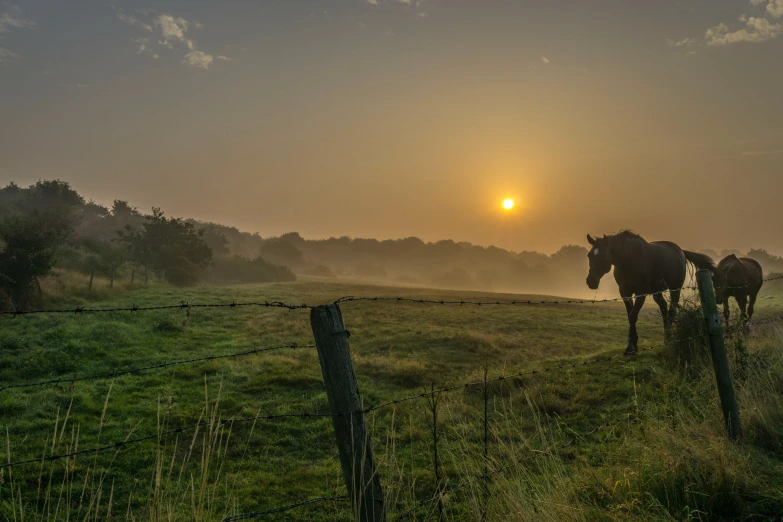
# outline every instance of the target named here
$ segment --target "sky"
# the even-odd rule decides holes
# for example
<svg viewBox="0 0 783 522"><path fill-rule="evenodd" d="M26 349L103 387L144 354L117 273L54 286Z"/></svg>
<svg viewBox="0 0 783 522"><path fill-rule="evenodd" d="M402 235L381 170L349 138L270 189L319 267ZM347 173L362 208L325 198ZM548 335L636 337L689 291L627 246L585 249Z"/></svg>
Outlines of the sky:
<svg viewBox="0 0 783 522"><path fill-rule="evenodd" d="M601 235L629 227L650 240L673 240L686 249L763 247L783 254L783 0L251 0L108 1L16 0L0 2L0 184L60 178L99 204L123 198L143 210L161 206L167 214L218 222L268 236L297 231L307 238L338 236L464 241L513 249L551 252L566 243L586 244L585 234ZM501 209L505 197L517 201L512 212Z"/></svg>

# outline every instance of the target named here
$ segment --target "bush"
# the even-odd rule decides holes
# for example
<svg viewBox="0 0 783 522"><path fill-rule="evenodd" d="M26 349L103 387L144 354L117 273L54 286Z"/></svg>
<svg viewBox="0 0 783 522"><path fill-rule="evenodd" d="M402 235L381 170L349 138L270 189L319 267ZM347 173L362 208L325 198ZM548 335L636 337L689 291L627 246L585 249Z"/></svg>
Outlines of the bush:
<svg viewBox="0 0 783 522"><path fill-rule="evenodd" d="M330 268L324 265L317 265L314 267L309 269L304 272L307 275L322 277L335 278L337 277Z"/></svg>
<svg viewBox="0 0 783 522"><path fill-rule="evenodd" d="M208 267L204 273L206 280L216 284L239 284L296 281L296 276L288 267L272 264L260 257L252 260L236 255L231 257L219 257L214 260L212 266Z"/></svg>

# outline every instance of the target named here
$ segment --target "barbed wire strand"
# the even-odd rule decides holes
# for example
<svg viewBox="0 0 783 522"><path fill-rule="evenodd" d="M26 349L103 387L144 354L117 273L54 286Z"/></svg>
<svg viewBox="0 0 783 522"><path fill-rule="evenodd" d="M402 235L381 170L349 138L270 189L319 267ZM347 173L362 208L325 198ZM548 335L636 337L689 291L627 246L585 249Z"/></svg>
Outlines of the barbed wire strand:
<svg viewBox="0 0 783 522"><path fill-rule="evenodd" d="M40 314L88 314L114 312L134 312L179 309L202 308L224 308L257 307L279 308L291 310L301 310L314 308L318 305L300 304L291 304L281 301L247 302L238 302L233 301L229 303L197 303L183 302L179 304L169 305L120 307L110 308L92 308L78 307L66 309L52 309L4 311L0 311L0 316L4 315L13 317L25 315ZM479 306L496 305L551 305L574 304L595 304L624 301L623 297L596 300L582 299L572 299L548 300L474 301L462 299L454 300L421 299L406 297L362 297L346 296L335 300L334 304L363 301L383 301L406 302L425 304L458 305L475 305ZM667 289L644 294L635 294L635 297L648 297L663 294L671 290ZM697 290L695 286L684 286L674 291ZM745 288L760 282L756 281L741 286L727 288L736 289ZM761 282L783 279L783 275L765 279Z"/></svg>
<svg viewBox="0 0 783 522"><path fill-rule="evenodd" d="M281 507L263 511L251 512L230 516L226 516L223 520L223 522L231 522L256 518L267 515L289 511L303 506L331 502L349 501L349 496L334 496L332 497L322 497L311 499Z"/></svg>
<svg viewBox="0 0 783 522"><path fill-rule="evenodd" d="M398 399L391 400L366 408L349 412L327 413L313 412L299 413L266 414L247 417L232 417L215 421L222 424L245 423L250 423L262 420L275 420L287 418L320 418L371 413L385 408L427 397L434 394L445 393L484 385L485 381L481 380L445 387ZM186 426L133 439L129 439L93 448L80 450L68 453L51 455L1 464L0 469L34 463L51 462L88 453L98 453L144 442L158 438L162 438L210 425L210 421L203 421L194 425ZM583 362L553 366L540 369L523 371L486 380L487 383L502 382L508 380L529 375L541 374L564 369L572 369L593 364L611 361L623 356L617 355L609 357L589 359ZM649 351L655 348L649 347L640 350Z"/></svg>
<svg viewBox="0 0 783 522"><path fill-rule="evenodd" d="M315 348L315 345L301 345L291 344L279 346L261 348L240 352L221 355L211 355L198 358L194 358L175 361L111 372L80 377L66 378L58 378L42 381L16 384L0 387L0 392L13 389L36 387L51 385L66 384L91 380L106 379L126 375L167 368L175 366L215 360L247 356L264 352L287 349L296 349Z"/></svg>
<svg viewBox="0 0 783 522"><path fill-rule="evenodd" d="M225 308L258 307L279 308L293 310L311 309L313 306L305 304L294 305L280 301L248 302L237 302L233 301L230 303L200 303L181 302L180 304L147 306L141 306L135 305L128 307L102 308L92 308L78 307L67 309L46 309L23 311L25 310L7 311L0 311L0 315L13 316L40 314L88 314L114 312L131 312L152 311L176 309L207 308Z"/></svg>

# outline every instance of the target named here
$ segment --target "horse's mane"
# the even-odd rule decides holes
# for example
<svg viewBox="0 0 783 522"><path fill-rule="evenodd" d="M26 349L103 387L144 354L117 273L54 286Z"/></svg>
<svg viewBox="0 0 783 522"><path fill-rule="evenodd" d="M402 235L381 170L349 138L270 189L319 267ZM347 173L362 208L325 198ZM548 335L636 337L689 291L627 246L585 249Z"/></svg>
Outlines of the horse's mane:
<svg viewBox="0 0 783 522"><path fill-rule="evenodd" d="M638 234L629 229L624 229L622 230L613 236L616 237L626 239L634 238L644 240L644 238Z"/></svg>
<svg viewBox="0 0 783 522"><path fill-rule="evenodd" d="M608 236L612 251L621 257L633 256L638 254L648 243L642 236L628 229L624 229L616 234Z"/></svg>

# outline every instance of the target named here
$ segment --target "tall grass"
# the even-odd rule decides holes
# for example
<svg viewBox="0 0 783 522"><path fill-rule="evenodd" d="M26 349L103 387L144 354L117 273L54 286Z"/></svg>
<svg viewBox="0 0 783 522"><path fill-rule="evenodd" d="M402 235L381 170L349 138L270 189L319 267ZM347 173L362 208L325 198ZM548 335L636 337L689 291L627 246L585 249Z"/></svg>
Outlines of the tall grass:
<svg viewBox="0 0 783 522"><path fill-rule="evenodd" d="M483 398L476 390L444 395L438 410L440 472L432 466L435 441L424 402L412 402L373 414L368 421L391 520L438 520L438 503L443 504L443 520L531 521L588 520L768 520L783 517L783 330L767 327L746 334L735 328L727 343L744 432L743 440L735 444L726 436L700 310L692 303L685 303L663 351L569 371L530 376L493 384L489 392L487 446L485 458ZM57 415L39 451L42 463L3 470L0 474L0 519L18 521L61 520L210 521L247 510L256 500L240 494L247 482L259 481L263 486L280 477L243 473L251 460L271 469L257 439L277 435L276 444L305 453L275 424L259 435L254 424L233 425L222 416L221 407L235 398L223 390L223 380L209 388L204 380L203 403L193 408L199 427L186 435L165 437L162 433L183 425L167 395L157 399L157 418L144 419L139 426L156 426L158 439L104 453L89 453L48 463L42 458L100 445L114 402L132 401L110 386L94 426L75 424L71 401ZM368 353L356 354L359 364L382 363L383 374L408 375L415 384L432 373L425 362ZM276 520L351 520L350 504L336 503L308 507L277 516ZM313 483L302 484L301 499L309 498L314 487L327 496L345 491L334 449L334 465L327 476L301 474ZM318 436L332 440L328 422L317 426L295 426L297 434L318 430ZM6 461L23 458L6 433ZM283 505L287 500L265 498L264 507ZM131 484L126 481L128 466L139 467ZM142 427L127 431L128 439L147 433ZM459 380L476 380L475 376L461 375Z"/></svg>

